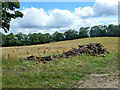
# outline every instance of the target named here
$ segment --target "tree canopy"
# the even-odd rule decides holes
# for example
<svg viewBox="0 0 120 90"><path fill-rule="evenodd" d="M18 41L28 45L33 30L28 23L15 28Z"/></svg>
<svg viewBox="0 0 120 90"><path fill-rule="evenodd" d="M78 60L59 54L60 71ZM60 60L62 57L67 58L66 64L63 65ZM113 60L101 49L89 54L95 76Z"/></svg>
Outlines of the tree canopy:
<svg viewBox="0 0 120 90"><path fill-rule="evenodd" d="M64 33L66 40L69 40L78 38L78 32L74 30L70 29Z"/></svg>
<svg viewBox="0 0 120 90"><path fill-rule="evenodd" d="M54 42L68 40L76 39L80 38L93 37L107 37L105 36L110 37L120 37L120 25L115 25L111 24L107 26L105 25L98 25L97 27L97 25L90 28L91 27L81 27L79 30L79 32L71 29L67 30L65 33L61 33L57 31L51 35L48 33L43 34L41 33L32 33L34 34L29 33L28 35L21 33L19 33L15 35L13 33L6 35L2 34L2 46L20 46L27 45L40 44Z"/></svg>
<svg viewBox="0 0 120 90"><path fill-rule="evenodd" d="M20 6L19 2L2 2L2 30L3 28L6 33L9 31L10 27L10 22L12 18L15 19L19 17L21 17L22 19L23 15L22 12L20 12L19 10L15 10L20 8Z"/></svg>

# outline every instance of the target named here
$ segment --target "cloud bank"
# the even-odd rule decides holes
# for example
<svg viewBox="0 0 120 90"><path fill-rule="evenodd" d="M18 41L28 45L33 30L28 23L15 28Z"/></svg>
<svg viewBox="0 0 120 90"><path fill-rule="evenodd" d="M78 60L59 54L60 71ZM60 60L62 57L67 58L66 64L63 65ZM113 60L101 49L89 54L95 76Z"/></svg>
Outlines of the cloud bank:
<svg viewBox="0 0 120 90"><path fill-rule="evenodd" d="M10 32L18 33L21 32L28 34L29 33L35 33L39 32L43 33L47 33L47 32L52 34L53 33L56 31L59 31L64 32L65 30L72 29L79 30L80 27L85 26L92 26L102 24L116 23L117 22L118 10L118 0L109 0L111 1L105 0L96 0L96 1L93 7L85 6L87 7L82 7L74 8L76 9L72 12L68 10L63 10L57 9L49 10L47 13L44 9L40 8L40 9L32 7L33 8L24 8L22 11L24 15L24 17L23 18L19 18L11 21L11 28Z"/></svg>

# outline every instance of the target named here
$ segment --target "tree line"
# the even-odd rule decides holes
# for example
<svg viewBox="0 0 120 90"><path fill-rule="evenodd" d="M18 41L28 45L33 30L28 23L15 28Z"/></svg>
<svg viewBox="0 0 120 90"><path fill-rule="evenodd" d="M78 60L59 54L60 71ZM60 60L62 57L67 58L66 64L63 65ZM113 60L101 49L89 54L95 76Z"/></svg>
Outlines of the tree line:
<svg viewBox="0 0 120 90"><path fill-rule="evenodd" d="M32 33L34 34L29 33L28 35L26 34L20 33L13 35L15 34L11 33L7 35L1 33L2 35L2 46L21 46L30 45L41 44L53 42L68 40L76 39L80 38L93 37L119 37L120 35L120 25L116 25L110 24L108 26L104 25L98 25L90 27L82 27L78 30L80 31L78 31L71 29L70 29L63 33L61 33L57 31L51 35L48 33L43 34L41 33Z"/></svg>

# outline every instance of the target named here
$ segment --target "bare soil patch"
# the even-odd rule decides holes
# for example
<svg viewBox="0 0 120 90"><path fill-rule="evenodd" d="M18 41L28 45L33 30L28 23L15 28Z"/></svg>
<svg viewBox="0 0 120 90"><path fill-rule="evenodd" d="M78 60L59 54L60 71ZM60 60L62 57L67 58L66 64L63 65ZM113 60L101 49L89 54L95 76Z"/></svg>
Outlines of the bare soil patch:
<svg viewBox="0 0 120 90"><path fill-rule="evenodd" d="M86 79L79 82L80 84L81 85L77 87L79 88L118 88L119 87L118 80L119 82L118 78L118 74L117 73L113 73L111 74L89 74Z"/></svg>

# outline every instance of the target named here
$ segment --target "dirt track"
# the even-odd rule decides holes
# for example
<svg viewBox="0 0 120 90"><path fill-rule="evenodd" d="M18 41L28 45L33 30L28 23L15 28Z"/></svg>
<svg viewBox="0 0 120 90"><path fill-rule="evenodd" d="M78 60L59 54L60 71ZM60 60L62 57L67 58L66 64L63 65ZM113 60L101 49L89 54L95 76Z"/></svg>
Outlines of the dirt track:
<svg viewBox="0 0 120 90"><path fill-rule="evenodd" d="M118 78L118 74L114 73L110 74L92 74L88 75L86 79L82 81L78 82L80 83L80 87L79 85L78 88L118 88L119 86L118 80L119 82Z"/></svg>

